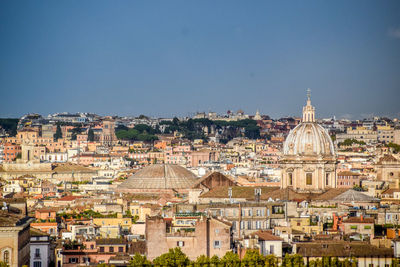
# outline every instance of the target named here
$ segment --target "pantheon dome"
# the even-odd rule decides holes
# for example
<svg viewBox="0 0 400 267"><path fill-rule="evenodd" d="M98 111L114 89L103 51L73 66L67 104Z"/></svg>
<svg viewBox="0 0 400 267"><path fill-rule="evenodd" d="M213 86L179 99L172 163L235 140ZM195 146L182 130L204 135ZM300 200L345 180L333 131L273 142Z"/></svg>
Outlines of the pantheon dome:
<svg viewBox="0 0 400 267"><path fill-rule="evenodd" d="M154 164L156 165L151 165L144 168L128 178L128 179L117 187L118 191L141 192L141 193L156 192L162 192L172 190L186 189L190 189L193 185L198 179L196 175L190 171L185 168L178 165L158 164Z"/></svg>
<svg viewBox="0 0 400 267"><path fill-rule="evenodd" d="M315 121L315 109L311 104L310 92L308 92L307 103L303 108L302 122L290 131L283 145L282 156L280 160L280 165L282 170L281 187L285 188L289 187L297 191L312 192L321 192L336 187L336 154L334 145L327 131Z"/></svg>

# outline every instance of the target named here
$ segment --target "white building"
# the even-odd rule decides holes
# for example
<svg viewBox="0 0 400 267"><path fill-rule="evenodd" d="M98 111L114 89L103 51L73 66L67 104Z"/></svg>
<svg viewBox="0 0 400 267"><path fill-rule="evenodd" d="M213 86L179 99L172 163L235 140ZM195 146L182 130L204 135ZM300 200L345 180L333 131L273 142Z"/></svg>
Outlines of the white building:
<svg viewBox="0 0 400 267"><path fill-rule="evenodd" d="M67 162L68 160L68 154L66 153L59 152L55 152L53 153L46 153L42 159L44 161L54 163L60 163Z"/></svg>
<svg viewBox="0 0 400 267"><path fill-rule="evenodd" d="M13 184L8 184L3 187L3 191L6 193L19 193L24 191L23 187L21 186L17 183L11 183Z"/></svg>
<svg viewBox="0 0 400 267"><path fill-rule="evenodd" d="M283 239L279 237L274 235L269 231L260 230L249 235L244 237L243 244L244 248L249 249L258 249L262 255L266 256L267 255L274 255L279 258L282 258L282 249Z"/></svg>
<svg viewBox="0 0 400 267"><path fill-rule="evenodd" d="M51 261L54 261L54 257L51 248L50 243L50 239L49 235L37 229L31 228L30 233L30 267L45 267L49 266Z"/></svg>

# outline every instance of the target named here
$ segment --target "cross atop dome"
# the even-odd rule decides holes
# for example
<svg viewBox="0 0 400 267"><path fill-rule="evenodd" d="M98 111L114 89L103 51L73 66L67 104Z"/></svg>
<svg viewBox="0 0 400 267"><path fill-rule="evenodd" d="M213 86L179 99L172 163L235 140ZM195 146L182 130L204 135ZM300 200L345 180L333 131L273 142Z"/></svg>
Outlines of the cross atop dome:
<svg viewBox="0 0 400 267"><path fill-rule="evenodd" d="M307 90L307 105L303 107L303 117L302 122L315 122L315 109L311 104L311 90L309 87Z"/></svg>

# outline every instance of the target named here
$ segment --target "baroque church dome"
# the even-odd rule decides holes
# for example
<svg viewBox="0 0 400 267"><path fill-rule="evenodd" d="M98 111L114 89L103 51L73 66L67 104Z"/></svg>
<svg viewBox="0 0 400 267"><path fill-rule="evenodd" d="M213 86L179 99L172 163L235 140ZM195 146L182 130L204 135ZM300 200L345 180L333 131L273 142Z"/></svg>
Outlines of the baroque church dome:
<svg viewBox="0 0 400 267"><path fill-rule="evenodd" d="M315 121L315 108L311 105L310 94L310 90L308 90L307 105L303 107L303 115L302 122L292 130L291 130L284 143L283 148L283 154L280 160L282 173L281 182L281 187L285 188L289 187L298 192L323 192L328 189L337 187L336 170L337 164L336 159L336 155L333 143L327 131Z"/></svg>
<svg viewBox="0 0 400 267"><path fill-rule="evenodd" d="M303 122L298 125L293 129L291 130L284 143L283 150L283 154L289 156L291 155L296 156L298 155L333 156L335 155L335 151L333 143L327 131L323 127L318 124L314 122Z"/></svg>
<svg viewBox="0 0 400 267"><path fill-rule="evenodd" d="M315 110L311 103L310 96L308 93L307 105L303 109L303 118L301 123L291 130L284 143L283 148L283 155L288 156L335 156L335 151L333 143L328 133L322 126L315 122Z"/></svg>

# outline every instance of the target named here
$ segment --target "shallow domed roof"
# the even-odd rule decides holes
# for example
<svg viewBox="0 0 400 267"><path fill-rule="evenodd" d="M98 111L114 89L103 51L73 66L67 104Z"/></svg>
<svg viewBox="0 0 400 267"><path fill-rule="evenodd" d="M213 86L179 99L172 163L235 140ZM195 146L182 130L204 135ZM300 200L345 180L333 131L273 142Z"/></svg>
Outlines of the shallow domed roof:
<svg viewBox="0 0 400 267"><path fill-rule="evenodd" d="M283 148L283 155L314 155L331 156L335 156L335 151L333 143L327 131L321 126L315 122L303 122L291 130L284 143Z"/></svg>
<svg viewBox="0 0 400 267"><path fill-rule="evenodd" d="M178 165L157 164L155 165L151 165L144 168L128 178L125 182L118 186L118 188L123 189L186 189L191 187L197 179L197 176L193 173L185 168Z"/></svg>

